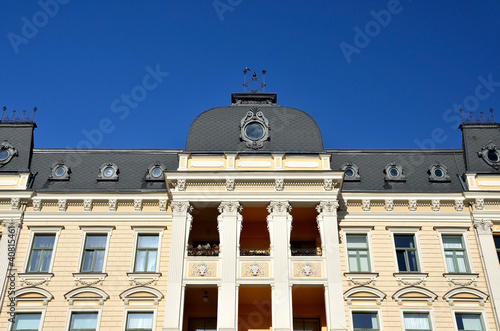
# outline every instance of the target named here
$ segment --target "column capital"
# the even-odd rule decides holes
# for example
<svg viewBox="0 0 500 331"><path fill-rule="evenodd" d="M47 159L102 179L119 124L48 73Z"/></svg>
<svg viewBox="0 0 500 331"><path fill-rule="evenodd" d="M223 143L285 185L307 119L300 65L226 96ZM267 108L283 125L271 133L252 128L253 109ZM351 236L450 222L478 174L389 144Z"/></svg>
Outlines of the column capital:
<svg viewBox="0 0 500 331"><path fill-rule="evenodd" d="M474 226L477 230L478 234L483 235L490 235L492 234L492 230L493 222L492 224L491 220L486 220L482 219L484 220L474 220Z"/></svg>
<svg viewBox="0 0 500 331"><path fill-rule="evenodd" d="M316 207L317 212L321 214L330 213L336 213L337 208L339 207L339 203L338 200L329 200L327 201L321 201Z"/></svg>
<svg viewBox="0 0 500 331"><path fill-rule="evenodd" d="M5 228L14 227L17 229L21 226L21 222L22 223L20 219L10 218L12 219L4 219L1 223L1 225Z"/></svg>
<svg viewBox="0 0 500 331"><path fill-rule="evenodd" d="M287 201L271 201L268 206L267 209L270 214L286 213L290 213L292 208L289 202Z"/></svg>
<svg viewBox="0 0 500 331"><path fill-rule="evenodd" d="M224 214L231 215L235 216L235 215L240 213L241 212L243 208L242 207L238 201L222 201L219 206L218 209L220 214Z"/></svg>
<svg viewBox="0 0 500 331"><path fill-rule="evenodd" d="M170 205L172 210L174 214L178 214L191 213L192 209L192 207L188 201L172 201Z"/></svg>

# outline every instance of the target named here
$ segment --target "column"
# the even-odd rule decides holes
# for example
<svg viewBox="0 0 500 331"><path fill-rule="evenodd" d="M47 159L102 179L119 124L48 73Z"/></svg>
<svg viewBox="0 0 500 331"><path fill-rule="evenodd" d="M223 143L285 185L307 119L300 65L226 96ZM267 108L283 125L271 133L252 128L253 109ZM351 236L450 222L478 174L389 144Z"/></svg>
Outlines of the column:
<svg viewBox="0 0 500 331"><path fill-rule="evenodd" d="M289 284L289 265L290 237L292 225L292 216L290 215L291 207L287 201L271 201L267 209L269 213L267 219L270 232L274 262L274 285L272 285L272 322L274 331L288 331L293 330L293 322L292 303L291 288Z"/></svg>
<svg viewBox="0 0 500 331"><path fill-rule="evenodd" d="M190 214L192 210L191 205L186 201L172 201L171 206L173 214L171 243L169 265L167 288L165 299L166 303L164 324L163 331L182 331L184 292L182 284L184 265L184 259L189 233L191 228L192 218Z"/></svg>
<svg viewBox="0 0 500 331"><path fill-rule="evenodd" d="M221 286L219 290L217 320L217 329L220 331L237 331L238 309L238 290L236 285L237 257L237 250L239 234L241 226L242 217L240 213L242 208L238 201L222 201L219 207L218 225L220 241L221 281Z"/></svg>
<svg viewBox="0 0 500 331"><path fill-rule="evenodd" d="M492 229L493 223L489 220L474 220L474 228L475 226L477 240L484 269L485 276L487 281L488 289L490 293L490 298L492 305L496 324L500 326L500 316L498 310L500 306L500 266L492 233Z"/></svg>
<svg viewBox="0 0 500 331"><path fill-rule="evenodd" d="M329 331L335 331L346 330L346 320L344 306L342 282L342 276L340 262L339 237L337 218L337 209L339 205L337 200L331 200L329 201L321 201L316 208L319 214L317 218L318 227L321 235L323 254L326 260L327 282L325 289L325 304L327 319L327 327Z"/></svg>

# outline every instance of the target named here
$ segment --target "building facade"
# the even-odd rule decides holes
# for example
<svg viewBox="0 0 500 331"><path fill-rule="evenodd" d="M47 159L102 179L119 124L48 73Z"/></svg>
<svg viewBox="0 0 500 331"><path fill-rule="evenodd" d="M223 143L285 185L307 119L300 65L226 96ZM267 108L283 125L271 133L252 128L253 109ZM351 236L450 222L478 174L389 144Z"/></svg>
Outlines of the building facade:
<svg viewBox="0 0 500 331"><path fill-rule="evenodd" d="M300 331L381 330L495 330L499 329L500 279L500 126L492 119L479 122L464 118L462 149L445 150L325 150L317 123L302 110L277 105L276 93L234 93L229 106L205 110L191 124L184 150L75 150L34 148L34 121L12 118L0 122L0 213L3 234L0 242L1 328L7 330L145 330L169 331L294 330Z"/></svg>

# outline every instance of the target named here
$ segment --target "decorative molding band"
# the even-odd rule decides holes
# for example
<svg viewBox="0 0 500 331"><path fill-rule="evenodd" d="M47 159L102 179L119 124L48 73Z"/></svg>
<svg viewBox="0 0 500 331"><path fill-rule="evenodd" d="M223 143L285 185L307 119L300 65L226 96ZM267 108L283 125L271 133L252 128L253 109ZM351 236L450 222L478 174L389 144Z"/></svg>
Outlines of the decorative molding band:
<svg viewBox="0 0 500 331"><path fill-rule="evenodd" d="M272 162L270 161L253 161L247 160L249 161L239 160L238 165L238 167L243 168L269 168L272 166Z"/></svg>
<svg viewBox="0 0 500 331"><path fill-rule="evenodd" d="M204 168L211 167L216 167L220 168L224 166L224 161L212 160L203 160L205 161L197 160L192 160L190 164L191 167L206 167Z"/></svg>
<svg viewBox="0 0 500 331"><path fill-rule="evenodd" d="M289 161L285 160L285 167L288 168L318 168L319 166L319 162L317 161Z"/></svg>

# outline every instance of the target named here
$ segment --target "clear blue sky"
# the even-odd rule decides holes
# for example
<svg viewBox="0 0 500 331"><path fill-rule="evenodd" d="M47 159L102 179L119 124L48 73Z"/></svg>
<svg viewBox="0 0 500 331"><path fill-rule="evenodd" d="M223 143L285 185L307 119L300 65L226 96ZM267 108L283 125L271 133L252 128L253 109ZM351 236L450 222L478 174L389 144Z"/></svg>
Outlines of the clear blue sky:
<svg viewBox="0 0 500 331"><path fill-rule="evenodd" d="M230 104L230 92L242 92L242 69L247 66L256 71L267 69L267 92L277 92L279 105L299 108L313 116L322 130L324 146L328 148L417 148L423 140L438 148L461 148L461 137L453 104L461 104L467 110L487 111L491 107L495 108L500 122L500 0L464 1L270 1L252 0L112 1L42 0L38 1L2 1L0 8L1 33L0 104L19 111L37 106L35 147L156 148L183 148L190 123L201 111ZM90 143L83 131L101 130ZM121 96L136 94L127 101ZM149 73L156 71L156 79Z"/></svg>

